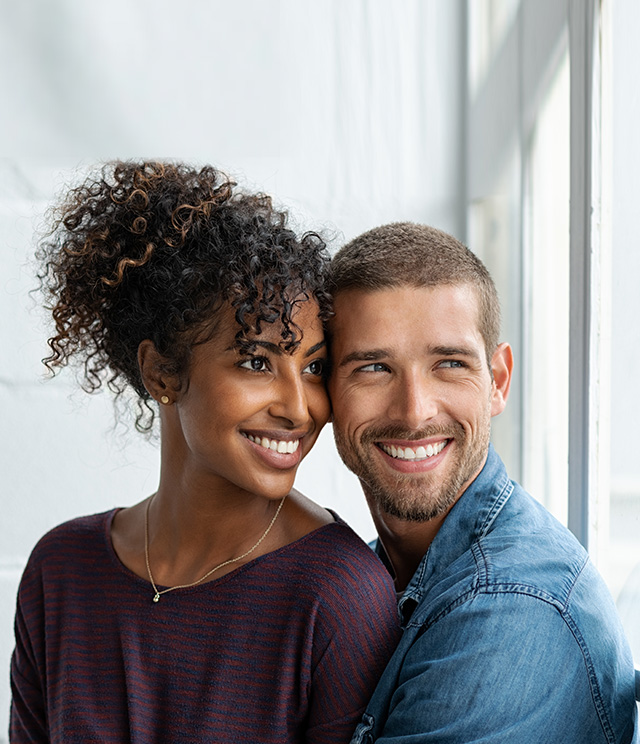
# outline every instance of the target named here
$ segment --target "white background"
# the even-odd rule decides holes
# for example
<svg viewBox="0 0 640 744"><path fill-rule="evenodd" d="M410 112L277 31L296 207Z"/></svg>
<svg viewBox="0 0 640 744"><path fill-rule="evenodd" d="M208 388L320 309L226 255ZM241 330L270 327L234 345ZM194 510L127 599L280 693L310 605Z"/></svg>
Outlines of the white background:
<svg viewBox="0 0 640 744"><path fill-rule="evenodd" d="M221 166L248 187L264 190L291 209L300 226L325 230L334 247L375 224L407 219L432 223L463 238L462 166L463 3L458 0L193 0L111 0L106 4L77 0L0 0L0 505L0 742L5 732L9 702L8 672L17 581L33 544L47 529L68 518L138 501L154 490L157 481L158 453L138 435L116 427L109 396L78 393L72 373L44 382L40 359L46 355L47 328L29 291L36 285L31 264L36 230L53 195L98 160L112 158L173 158ZM338 463L329 427L299 473L298 487L322 504L333 508L368 539L374 533L356 480Z"/></svg>
<svg viewBox="0 0 640 744"><path fill-rule="evenodd" d="M482 131L468 150L467 37L464 0L234 0L111 0L104 4L74 0L0 0L0 505L0 743L4 741L9 703L8 666L13 643L12 623L18 579L33 544L47 529L68 518L138 501L156 489L158 461L156 448L125 426L116 426L109 394L90 397L79 391L70 372L45 381L40 360L46 353L47 326L30 291L36 284L31 258L46 206L57 192L99 160L111 158L173 158L221 166L245 186L266 191L289 208L300 227L323 230L333 248L373 225L407 219L434 224L464 240L468 237L467 214L469 161L482 162ZM640 315L638 198L640 94L637 82L637 41L640 36L640 10L636 0L613 0L613 121L611 438L612 546L637 544L640 527L640 467L635 430L640 408L636 382L640 373L637 319ZM300 470L297 486L317 501L336 510L368 540L374 533L358 484L337 460L329 426ZM469 0L471 10L489 6L509 20L518 0ZM517 440L521 430L501 433L501 441ZM538 463L531 456L522 471L535 473ZM505 326L519 314L508 306ZM640 630L635 630L634 649L640 654ZM534 357L529 374L544 366ZM554 440L532 444L554 449ZM496 90L496 109L505 96Z"/></svg>

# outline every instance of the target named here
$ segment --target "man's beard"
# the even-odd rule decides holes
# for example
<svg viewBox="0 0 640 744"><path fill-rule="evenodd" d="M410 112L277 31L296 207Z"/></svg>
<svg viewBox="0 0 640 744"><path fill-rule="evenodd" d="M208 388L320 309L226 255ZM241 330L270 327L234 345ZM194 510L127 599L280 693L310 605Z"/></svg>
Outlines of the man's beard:
<svg viewBox="0 0 640 744"><path fill-rule="evenodd" d="M334 435L338 451L345 465L359 478L370 505L393 517L410 522L424 522L446 514L459 496L463 488L481 469L488 450L490 435L490 425L488 420L486 427L482 427L475 438L471 440L463 427L456 423L446 427L426 427L422 430L409 432L397 426L373 427L365 430L359 442L353 444L334 426ZM435 471L423 473L407 474L392 471L383 465L372 450L376 442L390 440L416 441L436 437L455 441L456 448L455 457L447 463L447 472L441 475Z"/></svg>

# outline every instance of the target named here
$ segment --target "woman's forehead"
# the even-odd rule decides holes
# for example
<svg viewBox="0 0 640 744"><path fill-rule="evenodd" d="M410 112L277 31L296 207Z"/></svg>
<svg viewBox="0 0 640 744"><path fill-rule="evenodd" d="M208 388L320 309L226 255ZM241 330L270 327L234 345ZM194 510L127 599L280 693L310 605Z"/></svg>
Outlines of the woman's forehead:
<svg viewBox="0 0 640 744"><path fill-rule="evenodd" d="M280 345L284 342L290 341L292 332L298 341L309 338L314 339L312 343L317 343L318 338L323 338L324 333L319 306L315 299L299 297L292 301L288 317L285 323L282 319L282 306L274 320L261 319L256 312L241 317L247 327L243 328L237 316L238 310L229 302L224 302L216 313L214 336L236 347L246 345L258 340Z"/></svg>

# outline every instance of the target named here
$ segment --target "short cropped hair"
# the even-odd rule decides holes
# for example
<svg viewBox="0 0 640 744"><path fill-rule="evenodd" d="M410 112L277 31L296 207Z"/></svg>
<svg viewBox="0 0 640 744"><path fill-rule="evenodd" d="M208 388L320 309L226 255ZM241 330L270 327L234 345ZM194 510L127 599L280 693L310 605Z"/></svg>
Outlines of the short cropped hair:
<svg viewBox="0 0 640 744"><path fill-rule="evenodd" d="M500 339L500 305L495 285L487 269L476 255L451 235L430 226L407 222L400 222L377 227L357 237L340 249L332 259L327 286L334 297L343 291L350 289L373 291L403 286L420 287L433 287L445 285L470 285L477 291L479 310L478 326L484 341L488 365Z"/></svg>

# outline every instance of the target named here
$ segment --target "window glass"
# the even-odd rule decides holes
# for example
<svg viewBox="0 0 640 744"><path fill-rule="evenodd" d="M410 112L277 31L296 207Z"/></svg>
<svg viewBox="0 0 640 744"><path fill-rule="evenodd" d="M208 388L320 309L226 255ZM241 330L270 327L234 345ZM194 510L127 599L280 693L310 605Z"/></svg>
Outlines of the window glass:
<svg viewBox="0 0 640 744"><path fill-rule="evenodd" d="M514 349L515 368L508 406L493 422L492 439L511 474L561 521L567 523L569 258L569 74L566 20L539 11L534 24L530 22L536 8L510 0L471 0L469 7L469 172L468 243L487 265L495 280L503 309L503 340L509 341ZM554 50L550 57L537 53L539 48Z"/></svg>
<svg viewBox="0 0 640 744"><path fill-rule="evenodd" d="M523 485L534 495L563 523L567 524L568 461L569 297L569 159L569 65L566 51L539 110L526 158L523 238L525 247L523 273L523 358L525 373L523 388Z"/></svg>
<svg viewBox="0 0 640 744"><path fill-rule="evenodd" d="M640 171L640 140L636 132L640 111L637 81L640 4L635 0L600 0L595 48L591 156L574 152L576 173L583 167L592 171L591 238L594 255L584 280L577 269L571 277L569 258L571 136L570 53L582 54L580 4L572 5L573 14L550 2L526 3L509 0L469 0L468 205L468 243L484 260L496 280L504 311L504 338L514 345L516 368L511 396L505 413L494 420L493 439L511 474L565 524L568 520L569 468L589 467L589 494L574 493L572 521L585 520L592 555L615 597L639 668L640 662L640 460L634 426L640 418L640 349L638 323L640 316L640 222L637 218L637 175ZM576 390L579 381L569 379L570 288L592 301L591 373L589 390ZM569 386L574 400L589 401L590 420L588 463L569 462ZM574 135L584 117L585 101L579 86L574 89ZM574 215L590 214L585 204L575 204ZM569 23L574 34L569 45Z"/></svg>
<svg viewBox="0 0 640 744"><path fill-rule="evenodd" d="M469 35L469 56L470 62L469 75L470 95L473 97L482 84L492 61L502 44L509 29L516 17L521 0L471 0L468 4L470 34Z"/></svg>
<svg viewBox="0 0 640 744"><path fill-rule="evenodd" d="M616 599L634 654L636 667L640 667L640 457L638 453L640 438L634 428L640 419L640 393L637 386L640 375L640 333L638 322L640 315L640 223L638 219L638 173L640 169L640 141L637 135L637 122L640 115L640 99L637 94L638 40L640 33L640 5L634 0L617 0L612 5L611 43L613 72L612 81L612 244L611 357L610 540L607 554L606 577Z"/></svg>
<svg viewBox="0 0 640 744"><path fill-rule="evenodd" d="M492 420L492 441L512 478L521 480L522 431L521 424L523 364L521 347L522 329L520 238L520 164L519 153L514 147L503 170L490 193L471 202L468 211L468 241L470 246L486 265L494 279L502 307L502 328L501 341L508 341L513 347L515 362L514 374L508 404L502 414Z"/></svg>

